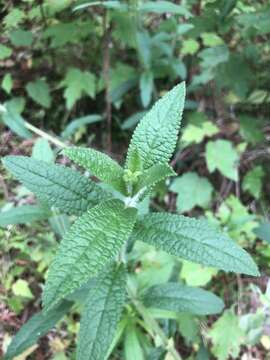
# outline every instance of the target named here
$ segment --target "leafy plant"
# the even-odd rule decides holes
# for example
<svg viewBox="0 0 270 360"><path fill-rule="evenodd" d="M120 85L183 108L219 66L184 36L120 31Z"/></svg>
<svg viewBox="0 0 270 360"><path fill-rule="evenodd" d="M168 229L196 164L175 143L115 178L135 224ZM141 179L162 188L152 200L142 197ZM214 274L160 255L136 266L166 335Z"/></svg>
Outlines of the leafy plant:
<svg viewBox="0 0 270 360"><path fill-rule="evenodd" d="M5 356L6 360L11 359L35 343L37 338L49 330L71 306L70 302L78 301L83 303L77 353L77 360L95 359L99 360L107 358L126 329L125 352L130 354L130 344L135 343L139 354L140 331L136 329L136 322L129 311L131 305L145 322L145 328L153 338L159 337L161 344L174 359L180 359L172 340L168 338L150 312L152 308L177 313L182 312L200 315L214 314L222 311L224 305L221 299L207 291L182 285L175 280L162 284L157 284L147 289L141 288L137 285L129 265L128 260L136 241L144 242L180 258L227 271L232 271L257 276L258 270L251 257L225 234L205 220L198 220L162 212L142 215L141 204L157 183L175 173L168 163L172 155L177 142L185 98L185 84L176 86L157 102L149 112L141 120L134 133L128 149L127 157L124 168L108 156L96 150L74 147L64 149L63 154L88 171L105 184L100 184L67 167L23 156L8 156L3 159L5 167L30 190L36 194L40 202L46 206L56 208L61 212L79 217L64 235L55 258L50 266L42 298L43 310L22 327L11 343ZM121 320L122 316L125 321L125 326Z"/></svg>

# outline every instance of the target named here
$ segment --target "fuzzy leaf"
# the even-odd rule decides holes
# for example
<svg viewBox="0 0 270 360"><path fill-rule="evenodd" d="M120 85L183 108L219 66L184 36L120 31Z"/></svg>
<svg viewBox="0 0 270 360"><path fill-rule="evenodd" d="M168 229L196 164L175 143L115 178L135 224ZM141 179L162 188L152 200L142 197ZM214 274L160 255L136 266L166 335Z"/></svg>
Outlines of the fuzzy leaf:
<svg viewBox="0 0 270 360"><path fill-rule="evenodd" d="M147 169L157 163L164 163L168 162L172 155L177 141L184 104L185 94L185 84L183 83L176 86L158 101L149 112L145 115L136 128L134 133L128 150L127 163L133 151L137 150L143 162L144 169Z"/></svg>
<svg viewBox="0 0 270 360"><path fill-rule="evenodd" d="M80 215L89 208L96 205L101 201L110 197L98 185L72 169L59 165L51 164L31 158L23 156L8 156L3 159L3 163L7 169L31 191L35 193L41 201L45 202L50 206L54 206L64 213Z"/></svg>
<svg viewBox="0 0 270 360"><path fill-rule="evenodd" d="M79 336L77 354L77 360L101 360L106 358L106 354L108 350L116 332L118 322L120 321L121 314L125 303L126 293L125 287L126 285L126 274L125 269L121 266L117 268L114 266L108 269L102 276L98 277L90 289L87 297L82 315Z"/></svg>
<svg viewBox="0 0 270 360"><path fill-rule="evenodd" d="M199 315L204 315L220 313L224 306L223 301L215 295L210 292L203 290L204 289L190 287L176 283L171 282L150 287L143 296L144 304L149 307L158 308L170 311L189 313Z"/></svg>
<svg viewBox="0 0 270 360"><path fill-rule="evenodd" d="M116 189L120 191L126 188L123 180L124 172L123 168L115 161L105 154L102 153L93 149L89 149L77 147L71 147L73 148L68 148L63 151L64 154L76 163L90 171L91 173L105 183L111 185Z"/></svg>
<svg viewBox="0 0 270 360"><path fill-rule="evenodd" d="M124 242L128 239L133 227L136 217L137 212L135 208L125 208L124 203L119 200L110 200L100 204L89 210L75 222L61 242L58 252L52 264L49 269L48 277L43 295L43 303L45 308L50 308L58 303L58 301L75 290L85 283L91 277L97 274L116 256Z"/></svg>
<svg viewBox="0 0 270 360"><path fill-rule="evenodd" d="M199 220L181 216L162 213L157 213L144 216L143 220L138 222L133 233L134 238L147 243L167 252L172 255L178 256L184 259L199 263L207 266L211 266L228 271L232 271L255 276L259 275L257 267L248 253L247 253L230 239L230 238L204 220Z"/></svg>
<svg viewBox="0 0 270 360"><path fill-rule="evenodd" d="M56 308L50 311L45 314L41 312L35 315L22 326L19 331L12 340L11 344L9 346L5 355L4 360L12 360L16 356L20 354L30 347L36 343L39 338L47 333L65 314L70 308L72 304L72 302L65 301Z"/></svg>
<svg viewBox="0 0 270 360"><path fill-rule="evenodd" d="M137 189L141 189L145 187L150 187L163 180L170 176L174 176L177 175L171 167L167 164L158 164L154 165L145 171L141 176L138 182Z"/></svg>

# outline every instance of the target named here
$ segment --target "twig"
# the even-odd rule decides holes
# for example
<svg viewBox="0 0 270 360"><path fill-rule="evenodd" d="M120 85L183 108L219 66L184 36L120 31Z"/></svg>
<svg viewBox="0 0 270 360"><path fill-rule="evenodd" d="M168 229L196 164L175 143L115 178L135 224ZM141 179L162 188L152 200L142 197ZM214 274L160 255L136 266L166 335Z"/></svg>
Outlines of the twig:
<svg viewBox="0 0 270 360"><path fill-rule="evenodd" d="M55 137L39 129L33 125L29 123L26 121L24 121L24 123L25 127L34 133L46 139L51 142L57 146L61 148L65 148L69 146L63 142Z"/></svg>

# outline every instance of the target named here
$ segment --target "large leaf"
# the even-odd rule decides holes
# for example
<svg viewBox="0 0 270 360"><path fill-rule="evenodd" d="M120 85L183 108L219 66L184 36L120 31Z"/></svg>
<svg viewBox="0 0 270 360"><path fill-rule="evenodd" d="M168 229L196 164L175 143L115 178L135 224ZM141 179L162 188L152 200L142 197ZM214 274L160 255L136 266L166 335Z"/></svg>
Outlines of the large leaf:
<svg viewBox="0 0 270 360"><path fill-rule="evenodd" d="M71 308L72 302L65 301L56 308L50 311L45 314L41 312L35 315L22 326L17 334L16 334L8 348L4 358L4 360L12 360L16 356L20 354L27 349L36 343L39 338L47 333L67 312Z"/></svg>
<svg viewBox="0 0 270 360"><path fill-rule="evenodd" d="M221 312L224 306L223 301L215 295L202 289L190 287L176 283L172 282L158 285L152 287L147 290L143 297L144 304L149 307L158 308L171 311L189 313L199 315L204 315L213 314Z"/></svg>
<svg viewBox="0 0 270 360"><path fill-rule="evenodd" d="M119 200L110 200L100 204L89 210L75 222L61 242L58 252L49 270L48 277L43 295L43 303L45 308L49 308L58 303L60 299L66 296L85 283L90 277L94 276L102 270L118 253L122 245L128 238L132 230L136 217L137 210L134 208L125 208L124 203Z"/></svg>
<svg viewBox="0 0 270 360"><path fill-rule="evenodd" d="M106 358L106 355L116 332L118 321L119 323L124 303L125 305L126 292L125 288L126 284L126 273L122 265L117 268L114 266L108 269L102 276L98 277L93 285L90 289L85 304L81 320L77 353L77 360L101 360Z"/></svg>
<svg viewBox="0 0 270 360"><path fill-rule="evenodd" d="M50 216L49 210L45 208L37 205L23 205L3 212L0 212L0 226L4 227L11 224L21 224L30 223L34 221L46 219Z"/></svg>
<svg viewBox="0 0 270 360"><path fill-rule="evenodd" d="M176 86L157 102L149 112L145 115L136 128L131 141L128 151L128 159L136 149L139 153L140 157L143 161L144 168L146 169L157 163L164 163L168 161L172 155L177 141L184 104L185 94L185 84L182 83Z"/></svg>
<svg viewBox="0 0 270 360"><path fill-rule="evenodd" d="M97 184L69 168L59 165L51 164L31 158L22 156L7 156L2 160L7 169L31 191L37 195L41 201L45 202L50 206L55 206L61 211L65 213L80 215L90 207L94 206L106 198L108 198L108 194L103 191Z"/></svg>
<svg viewBox="0 0 270 360"><path fill-rule="evenodd" d="M64 155L68 156L72 160L78 164L82 166L91 172L95 176L105 183L111 185L118 190L124 190L125 188L124 179L123 181L124 172L123 168L115 161L105 154L102 153L93 149L76 147L71 147L73 148L68 148L63 151Z"/></svg>
<svg viewBox="0 0 270 360"><path fill-rule="evenodd" d="M248 254L227 236L219 230L211 225L206 220L198 220L182 216L160 213L145 215L143 220L138 222L133 233L134 238L147 243L176 256L208 266L212 266L227 271L232 271L256 276L259 275L256 265Z"/></svg>

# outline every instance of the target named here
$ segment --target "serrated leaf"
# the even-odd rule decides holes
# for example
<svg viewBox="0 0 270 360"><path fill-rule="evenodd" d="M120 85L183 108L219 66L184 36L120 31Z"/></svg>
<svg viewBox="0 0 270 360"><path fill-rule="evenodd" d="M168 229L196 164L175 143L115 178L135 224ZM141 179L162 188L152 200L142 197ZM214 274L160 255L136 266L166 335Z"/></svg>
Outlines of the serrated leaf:
<svg viewBox="0 0 270 360"><path fill-rule="evenodd" d="M167 164L156 164L151 167L145 171L143 173L139 179L138 183L136 187L138 190L146 187L150 187L163 180L170 176L175 176L177 175L171 167Z"/></svg>
<svg viewBox="0 0 270 360"><path fill-rule="evenodd" d="M255 276L259 275L257 267L250 256L241 248L236 244L225 234L204 220L199 220L177 215L161 213L156 213L143 216L143 220L138 221L132 235L135 239L145 242L178 257L205 265L214 267L228 271L232 271L251 275Z"/></svg>
<svg viewBox="0 0 270 360"><path fill-rule="evenodd" d="M123 168L115 161L105 154L93 149L76 147L71 147L63 150L63 154L70 158L72 160L79 165L90 171L92 175L96 176L98 178L105 183L112 186L119 191L123 191L125 188L124 179L123 181L124 172Z"/></svg>
<svg viewBox="0 0 270 360"><path fill-rule="evenodd" d="M26 86L26 90L29 96L38 104L46 108L50 108L51 102L50 89L46 81L42 79L39 79L33 82L29 82Z"/></svg>
<svg viewBox="0 0 270 360"><path fill-rule="evenodd" d="M75 222L61 242L58 252L52 264L49 269L48 277L43 295L43 304L46 309L50 308L58 303L60 299L66 296L85 283L91 277L99 273L116 256L124 242L128 239L133 227L136 217L137 210L134 208L125 208L124 203L119 200L109 200L109 201L101 203L84 214Z"/></svg>
<svg viewBox="0 0 270 360"><path fill-rule="evenodd" d="M110 267L99 277L98 277L90 289L85 304L81 319L77 353L77 360L100 360L105 359L110 346L116 332L118 321L119 323L121 315L125 302L126 296L126 292L125 288L126 284L126 271L122 265L117 268L114 266Z"/></svg>
<svg viewBox="0 0 270 360"><path fill-rule="evenodd" d="M50 206L54 206L64 213L79 215L86 211L89 208L96 205L101 201L111 197L95 183L71 169L60 165L51 164L31 158L23 156L7 156L2 160L5 167L31 191L35 193L42 202L44 202Z"/></svg>
<svg viewBox="0 0 270 360"><path fill-rule="evenodd" d="M236 151L233 147L231 142L227 140L222 140L221 139L214 141L209 141L206 146L206 157L207 167L211 173L217 169L226 177L235 181L237 181L238 178L237 163L239 159L238 155Z"/></svg>
<svg viewBox="0 0 270 360"><path fill-rule="evenodd" d="M220 360L226 360L231 357L235 359L238 358L239 353L241 344L244 342L244 333L239 326L238 317L234 314L232 310L226 310L222 316L214 323L208 334L212 341L213 345L212 351L216 357Z"/></svg>
<svg viewBox="0 0 270 360"><path fill-rule="evenodd" d="M148 289L143 296L143 301L146 306L172 311L189 313L199 315L207 315L221 312L224 306L223 301L215 295L202 289L190 287L176 283L171 282L167 283L154 286Z"/></svg>
<svg viewBox="0 0 270 360"><path fill-rule="evenodd" d="M3 212L0 212L0 226L2 227L6 227L7 225L14 224L23 224L30 223L34 221L46 219L49 217L49 211L43 207L35 205L22 205Z"/></svg>
<svg viewBox="0 0 270 360"><path fill-rule="evenodd" d="M67 73L64 79L60 85L65 87L64 96L66 100L66 105L67 109L71 109L78 100L85 94L86 94L92 98L96 97L95 96L96 88L95 84L96 78L95 80L95 75L87 71L82 71L76 68L70 68Z"/></svg>
<svg viewBox="0 0 270 360"><path fill-rule="evenodd" d="M213 191L213 187L207 178L198 176L198 174L194 172L188 172L183 175L176 178L170 187L170 190L178 194L176 204L178 211L182 212L189 211L197 206L204 208L210 203Z"/></svg>
<svg viewBox="0 0 270 360"><path fill-rule="evenodd" d="M30 347L36 343L39 338L47 333L65 314L71 307L72 303L65 300L60 306L44 314L41 312L35 315L22 326L19 331L12 340L11 344L10 344L4 357L4 360L12 360L16 356L20 354Z"/></svg>
<svg viewBox="0 0 270 360"><path fill-rule="evenodd" d="M158 101L149 112L145 115L136 128L134 133L128 150L127 163L131 154L136 148L143 162L144 169L146 169L157 163L164 163L168 162L173 153L177 141L184 104L185 94L185 84L183 83L176 86Z"/></svg>
<svg viewBox="0 0 270 360"><path fill-rule="evenodd" d="M252 195L258 200L260 196L262 191L263 182L263 178L265 174L265 173L262 166L255 166L254 168L249 171L248 171L243 180L243 190L248 192Z"/></svg>

